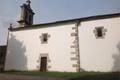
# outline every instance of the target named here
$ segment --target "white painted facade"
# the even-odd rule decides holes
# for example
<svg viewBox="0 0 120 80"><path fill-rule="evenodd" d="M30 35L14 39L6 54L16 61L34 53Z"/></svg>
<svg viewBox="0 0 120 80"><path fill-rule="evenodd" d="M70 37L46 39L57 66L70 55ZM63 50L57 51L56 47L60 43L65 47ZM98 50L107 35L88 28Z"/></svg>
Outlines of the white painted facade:
<svg viewBox="0 0 120 80"><path fill-rule="evenodd" d="M77 72L78 67L73 65L77 64L77 60L75 59L70 59L77 56L76 51L77 48L73 47L71 47L75 41L75 36L73 35L74 36L70 35L76 31L72 28L77 28L75 24L77 24L74 22L72 23L66 24L54 25L43 28L27 29L28 30L11 31L9 32L9 36L7 52L5 68L5 70L40 70L40 60L41 56L46 56L47 58L47 70L50 71L70 72ZM120 36L119 38L120 30L119 24L120 22L120 17L114 17L116 18L111 18L94 20L82 21L78 27L79 41L79 48L80 62L80 66L79 66L82 70L89 71L100 71L104 72L115 71L120 71L120 57L120 50L119 52L120 46ZM106 30L104 38L98 39L100 38L97 39L94 32L96 26L97 27L101 27L99 26L103 26ZM49 36L47 44L42 44L41 41L40 36L44 33L48 33ZM76 52L75 54L73 53L72 55L72 52Z"/></svg>
<svg viewBox="0 0 120 80"><path fill-rule="evenodd" d="M71 59L70 59L73 55L69 54L75 49L71 49L72 42L74 41L74 37L71 37L71 33L73 32L72 27L73 27L76 25L72 23L73 24L68 24L55 26L51 26L46 28L32 29L28 30L14 31L9 33L9 37L8 44L6 60L6 65L5 70L40 70L40 57L41 55L45 56L44 55L48 57L47 66L48 71L60 71L65 72L63 71L71 72L75 72L76 70L76 68L73 68L72 65L76 63L75 61L71 61ZM47 34L51 37L48 38L48 43L46 44L41 44L41 40L40 37L42 34L43 33L49 33Z"/></svg>
<svg viewBox="0 0 120 80"><path fill-rule="evenodd" d="M81 66L80 64L81 68L82 68L87 71L104 71L102 72L111 71L120 71L120 34L119 36L120 32L120 17L116 17L118 18L113 18L103 19L95 20L85 21L81 22L80 26L79 27L79 37L80 53L80 60ZM94 32L95 27L100 27L103 26L107 31L106 30L105 35L103 39L96 39Z"/></svg>

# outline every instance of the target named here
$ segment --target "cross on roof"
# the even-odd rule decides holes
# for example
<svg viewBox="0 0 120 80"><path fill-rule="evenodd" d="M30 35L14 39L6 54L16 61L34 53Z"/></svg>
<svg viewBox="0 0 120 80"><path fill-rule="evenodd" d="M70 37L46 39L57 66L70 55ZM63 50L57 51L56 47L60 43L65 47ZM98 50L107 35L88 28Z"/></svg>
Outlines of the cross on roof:
<svg viewBox="0 0 120 80"><path fill-rule="evenodd" d="M32 1L28 0L26 2L29 6L31 2Z"/></svg>

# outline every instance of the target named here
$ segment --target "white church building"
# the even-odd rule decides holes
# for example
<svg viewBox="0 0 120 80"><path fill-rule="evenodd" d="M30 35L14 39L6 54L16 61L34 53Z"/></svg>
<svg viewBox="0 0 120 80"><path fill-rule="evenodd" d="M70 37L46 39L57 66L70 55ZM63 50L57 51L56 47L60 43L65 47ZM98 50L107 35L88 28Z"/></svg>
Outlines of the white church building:
<svg viewBox="0 0 120 80"><path fill-rule="evenodd" d="M5 70L10 70L31 71L49 71L68 72L91 71L110 72L116 71L120 71L120 13L117 13L109 14L92 16L69 20L59 21L50 23L38 24L33 24L33 19L34 13L32 9L31 10L30 0L28 0L27 3L23 4L21 7L21 16L19 22L18 20L19 26L20 27L14 28L10 28L9 31L8 39L6 56L5 63Z"/></svg>

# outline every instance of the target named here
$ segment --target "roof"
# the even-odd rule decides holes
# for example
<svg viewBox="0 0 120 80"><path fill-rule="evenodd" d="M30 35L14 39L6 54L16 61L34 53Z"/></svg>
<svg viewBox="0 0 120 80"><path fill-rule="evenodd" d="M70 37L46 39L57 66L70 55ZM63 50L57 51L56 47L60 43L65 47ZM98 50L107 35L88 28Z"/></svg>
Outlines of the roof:
<svg viewBox="0 0 120 80"><path fill-rule="evenodd" d="M86 17L73 19L60 21L53 22L49 23L37 24L31 25L28 27L29 26L23 27L14 28L10 31L13 31L24 30L29 29L42 28L48 27L49 24L49 26L54 25L59 25L71 23L77 22L80 21L78 22L87 21L94 20L105 19L109 18L120 17L120 13L114 13L112 14L98 15L94 16Z"/></svg>

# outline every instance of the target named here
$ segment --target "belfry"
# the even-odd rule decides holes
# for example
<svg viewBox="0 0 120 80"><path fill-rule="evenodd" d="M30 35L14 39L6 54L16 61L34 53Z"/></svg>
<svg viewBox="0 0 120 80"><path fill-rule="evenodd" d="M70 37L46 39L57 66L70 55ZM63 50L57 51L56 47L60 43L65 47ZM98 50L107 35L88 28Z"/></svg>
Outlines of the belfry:
<svg viewBox="0 0 120 80"><path fill-rule="evenodd" d="M30 0L27 0L26 3L24 3L21 7L21 13L20 20L17 22L21 25L19 26L22 27L28 26L33 24L33 18L34 14L35 14L31 8L31 4L30 6L31 2Z"/></svg>

